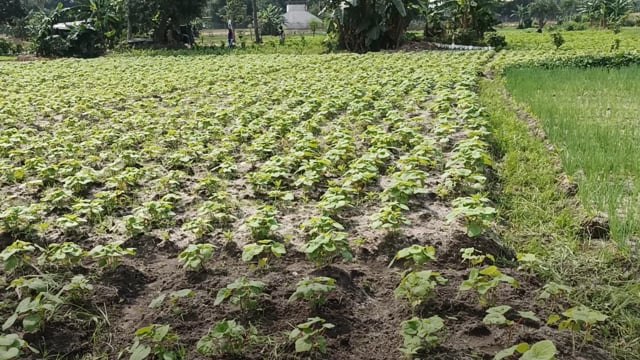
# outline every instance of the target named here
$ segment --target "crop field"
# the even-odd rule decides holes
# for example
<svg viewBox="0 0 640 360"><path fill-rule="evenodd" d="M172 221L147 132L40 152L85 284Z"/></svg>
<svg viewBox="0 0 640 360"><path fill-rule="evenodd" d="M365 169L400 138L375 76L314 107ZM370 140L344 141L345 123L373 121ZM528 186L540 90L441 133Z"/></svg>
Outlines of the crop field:
<svg viewBox="0 0 640 360"><path fill-rule="evenodd" d="M637 123L640 113L640 107L634 95L640 94L640 69L636 66L618 70L602 69L559 69L551 70L529 69L518 69L507 74L508 88L518 101L528 104L543 126L551 141L560 146L564 165L569 175L573 176L580 185L579 191L582 201L594 211L604 211L612 221L612 237L622 243L638 232L638 194L640 169L632 154L639 153L637 140L639 133Z"/></svg>
<svg viewBox="0 0 640 360"><path fill-rule="evenodd" d="M617 254L617 249L591 247L558 229L533 235L553 241L568 241L556 259L523 243L532 236L518 234L508 222L517 223L511 204L521 200L509 190L511 179L504 169L510 153L502 143L513 134L498 127L499 109L488 106L499 97L480 92L495 74L491 64L518 63L523 55L488 52L428 52L349 55L110 56L99 59L0 63L0 228L2 274L0 358L55 359L435 359L638 359L639 325L633 320L638 302L603 286L601 294L585 288L584 279L609 267L608 278L619 285L634 276L637 267L621 275L612 271L628 264L625 256L575 262L582 254ZM541 209L539 220L574 229L573 220L558 220L555 213ZM543 165L538 177L522 188L525 195L548 176L555 177L552 166ZM604 292L621 296L609 301Z"/></svg>

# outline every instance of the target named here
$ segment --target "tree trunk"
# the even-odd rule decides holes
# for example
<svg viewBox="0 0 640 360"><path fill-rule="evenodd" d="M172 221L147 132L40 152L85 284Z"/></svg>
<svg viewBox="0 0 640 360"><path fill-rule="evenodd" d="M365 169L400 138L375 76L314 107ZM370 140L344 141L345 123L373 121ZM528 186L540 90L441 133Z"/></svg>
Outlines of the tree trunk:
<svg viewBox="0 0 640 360"><path fill-rule="evenodd" d="M255 33L255 42L257 43L261 43L260 31L258 22L257 11L257 2L256 0L252 0L252 7L253 25Z"/></svg>

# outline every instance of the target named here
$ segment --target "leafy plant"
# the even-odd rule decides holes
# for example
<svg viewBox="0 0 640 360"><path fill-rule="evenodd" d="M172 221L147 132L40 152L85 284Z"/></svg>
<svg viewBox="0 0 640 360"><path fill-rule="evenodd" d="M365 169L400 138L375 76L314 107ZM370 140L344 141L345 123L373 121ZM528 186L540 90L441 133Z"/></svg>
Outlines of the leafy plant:
<svg viewBox="0 0 640 360"><path fill-rule="evenodd" d="M242 311L253 310L257 308L260 299L265 296L264 291L267 285L260 281L248 280L245 278L240 278L218 291L214 304L215 306L220 305L223 301L228 300L231 304L239 306Z"/></svg>
<svg viewBox="0 0 640 360"><path fill-rule="evenodd" d="M298 282L295 292L290 296L289 301L294 301L301 299L308 301L311 308L317 308L323 305L326 301L325 295L335 290L335 286L336 280L328 277L315 277L311 278L306 278Z"/></svg>
<svg viewBox="0 0 640 360"><path fill-rule="evenodd" d="M239 355L251 349L252 346L259 341L256 328L252 326L247 329L241 325L237 324L235 320L227 320L225 319L216 323L214 327L210 329L208 333L198 341L196 347L199 353L206 356L235 355Z"/></svg>
<svg viewBox="0 0 640 360"><path fill-rule="evenodd" d="M90 284L88 279L83 275L79 274L72 277L69 283L63 286L60 293L66 293L71 301L76 301L84 299L86 294L93 292L93 286Z"/></svg>
<svg viewBox="0 0 640 360"><path fill-rule="evenodd" d="M13 326L18 319L22 319L22 327L25 332L35 332L42 329L47 321L51 319L56 313L59 308L64 302L57 296L44 291L33 297L25 297L17 306L13 313L4 323L2 327L3 332Z"/></svg>
<svg viewBox="0 0 640 360"><path fill-rule="evenodd" d="M88 255L98 262L99 267L105 267L109 266L113 269L117 268L120 264L121 259L125 256L135 256L136 253L134 248L122 248L122 244L125 242L120 240L106 245L99 245L95 247L89 251Z"/></svg>
<svg viewBox="0 0 640 360"><path fill-rule="evenodd" d="M242 261L247 262L252 261L257 256L263 256L258 261L257 268L262 269L267 268L270 260L272 256L278 258L287 253L286 252L285 246L281 243L270 240L260 240L255 243L245 245L243 248Z"/></svg>
<svg viewBox="0 0 640 360"><path fill-rule="evenodd" d="M416 244L409 247L400 250L395 256L389 265L391 267L396 260L401 260L405 261L405 265L412 261L414 268L421 266L428 262L435 261L436 259L436 252L434 247L429 245L421 246Z"/></svg>
<svg viewBox="0 0 640 360"><path fill-rule="evenodd" d="M178 261L183 264L183 268L192 271L198 271L204 268L204 263L212 258L213 252L215 246L208 244L189 244L187 248L180 253L178 257Z"/></svg>
<svg viewBox="0 0 640 360"><path fill-rule="evenodd" d="M412 358L423 353L431 350L437 346L439 339L437 335L444 327L444 321L438 315L425 319L414 317L409 320L403 321L401 325L402 327L403 345L400 349L407 358Z"/></svg>
<svg viewBox="0 0 640 360"><path fill-rule="evenodd" d="M180 300L182 299L195 297L195 292L190 289L181 289L183 290L174 291L168 294L166 293L163 293L153 299L149 305L149 308L156 309L160 308L168 295L169 297L168 303L170 311L178 316L183 310L178 306Z"/></svg>
<svg viewBox="0 0 640 360"><path fill-rule="evenodd" d="M430 298L434 295L434 290L437 285L445 285L448 281L438 273L430 270L423 270L425 271L412 272L408 273L401 281L399 285L394 292L396 297L402 297L408 300L413 310L419 305Z"/></svg>
<svg viewBox="0 0 640 360"><path fill-rule="evenodd" d="M542 290L538 296L538 299L545 300L545 301L550 300L552 308L556 309L559 305L558 303L562 296L566 296L570 294L573 290L571 287L553 282L549 282L543 286Z"/></svg>
<svg viewBox="0 0 640 360"><path fill-rule="evenodd" d="M467 231L467 235L470 237L476 237L482 234L485 228L489 227L496 214L496 209L486 205L489 201L489 200L481 194L475 194L470 197L463 197L457 198L452 201L454 208L452 212L447 215L447 221L451 223L459 218L463 218Z"/></svg>
<svg viewBox="0 0 640 360"><path fill-rule="evenodd" d="M326 330L336 327L330 323L326 323L326 320L318 317L308 318L308 321L304 323L296 325L296 328L289 333L289 341L295 341L295 351L298 353L302 352L311 353L317 351L323 354L326 354L327 343L326 339L323 335Z"/></svg>
<svg viewBox="0 0 640 360"><path fill-rule="evenodd" d="M371 221L370 225L373 230L380 229L395 231L399 229L403 225L410 225L411 223L402 213L403 210L409 210L407 205L396 202L391 202L384 205L378 212L371 215L370 220Z"/></svg>
<svg viewBox="0 0 640 360"><path fill-rule="evenodd" d="M491 264L495 263L495 257L490 254L483 254L478 250L472 247L473 248L463 248L460 250L463 261L468 261L470 267L474 267L478 265L483 264L485 260L489 260Z"/></svg>
<svg viewBox="0 0 640 360"><path fill-rule="evenodd" d="M502 273L497 267L492 265L480 270L476 268L471 269L468 279L462 282L460 287L460 291L465 291L474 290L478 293L481 306L494 306L496 301L496 292L498 287L502 282L513 287L518 287L519 283L513 278Z"/></svg>
<svg viewBox="0 0 640 360"><path fill-rule="evenodd" d="M575 336L582 331L583 337L580 347L581 349L585 344L592 339L591 333L594 327L599 323L607 320L608 316L596 310L591 309L585 306L581 305L569 309L562 313L564 320L559 315L555 314L548 319L547 324L550 325L558 323L558 330L570 330L572 334L573 350L575 354L576 349Z"/></svg>
<svg viewBox="0 0 640 360"><path fill-rule="evenodd" d="M565 42L565 40L561 33L557 31L553 32L551 34L552 41L557 51Z"/></svg>
<svg viewBox="0 0 640 360"><path fill-rule="evenodd" d="M39 265L54 264L56 265L69 267L77 264L84 258L87 253L77 244L69 242L65 242L61 244L49 244L45 250L38 259Z"/></svg>
<svg viewBox="0 0 640 360"><path fill-rule="evenodd" d="M17 269L26 265L30 264L32 254L37 248L31 243L18 240L14 242L10 245L5 248L0 254L0 260L4 263L4 267L6 272L11 273Z"/></svg>
<svg viewBox="0 0 640 360"><path fill-rule="evenodd" d="M138 329L135 333L134 343L129 347L128 351L131 355L129 360L143 360L148 358L153 359L174 360L183 359L186 353L185 349L180 345L178 336L171 332L171 327L168 325L154 324Z"/></svg>
<svg viewBox="0 0 640 360"><path fill-rule="evenodd" d="M247 220L246 224L251 231L252 235L255 240L267 239L279 228L279 224L276 218L277 213L278 213L274 206L267 205L263 205L258 208L258 212Z"/></svg>
<svg viewBox="0 0 640 360"><path fill-rule="evenodd" d="M336 257L341 256L346 261L350 261L352 257L348 240L348 233L331 231L317 236L303 246L303 250L307 255L308 259L319 265L332 263Z"/></svg>

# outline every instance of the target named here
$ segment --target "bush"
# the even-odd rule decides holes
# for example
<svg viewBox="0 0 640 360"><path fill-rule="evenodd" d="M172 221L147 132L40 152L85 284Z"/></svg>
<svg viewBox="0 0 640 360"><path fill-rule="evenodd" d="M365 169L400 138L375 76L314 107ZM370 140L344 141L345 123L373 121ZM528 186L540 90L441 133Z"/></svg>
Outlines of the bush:
<svg viewBox="0 0 640 360"><path fill-rule="evenodd" d="M488 45L492 47L496 50L504 49L507 45L506 39L504 35L499 34L496 32L487 32L484 36L484 42Z"/></svg>
<svg viewBox="0 0 640 360"><path fill-rule="evenodd" d="M585 30L589 27L587 23L582 23L574 21L567 21L567 22L563 24L562 28L566 31L576 31Z"/></svg>
<svg viewBox="0 0 640 360"><path fill-rule="evenodd" d="M0 55L9 55L13 54L15 50L13 45L10 41L6 40L8 39L0 38Z"/></svg>
<svg viewBox="0 0 640 360"><path fill-rule="evenodd" d="M565 43L565 41L561 33L557 31L554 31L551 35L554 46L558 49Z"/></svg>

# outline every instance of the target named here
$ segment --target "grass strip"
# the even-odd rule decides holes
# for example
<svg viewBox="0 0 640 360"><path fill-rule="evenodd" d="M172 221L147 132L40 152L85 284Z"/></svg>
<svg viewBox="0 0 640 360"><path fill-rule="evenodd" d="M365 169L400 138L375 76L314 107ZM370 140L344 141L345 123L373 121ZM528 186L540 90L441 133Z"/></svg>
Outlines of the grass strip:
<svg viewBox="0 0 640 360"><path fill-rule="evenodd" d="M503 78L481 81L480 99L490 118L494 145L499 161L497 168L499 178L496 201L503 223L499 231L507 244L519 251L534 253L542 262L536 270L543 281L553 281L571 286L574 290L569 300L571 304L582 304L610 315L609 319L596 336L614 355L616 359L640 360L640 285L637 280L639 272L637 262L627 253L621 252L614 242L589 241L580 238L579 234L581 210L575 200L564 191L561 185L562 173L557 153L549 151L548 145L530 131L531 125L518 117L518 109L507 95Z"/></svg>

